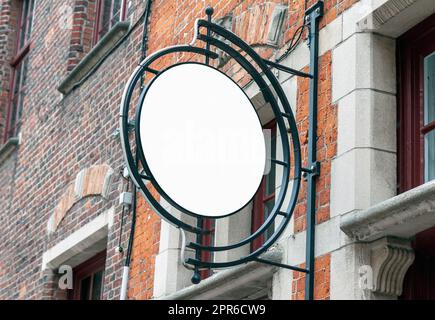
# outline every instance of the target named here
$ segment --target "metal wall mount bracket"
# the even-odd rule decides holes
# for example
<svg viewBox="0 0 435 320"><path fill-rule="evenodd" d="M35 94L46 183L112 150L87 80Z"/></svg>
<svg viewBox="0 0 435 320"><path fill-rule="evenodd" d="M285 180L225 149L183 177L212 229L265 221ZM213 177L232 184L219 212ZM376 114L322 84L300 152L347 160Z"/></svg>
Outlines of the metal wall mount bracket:
<svg viewBox="0 0 435 320"><path fill-rule="evenodd" d="M120 138L125 161L131 180L146 199L155 212L168 222L183 231L192 233L195 240L191 242L184 241L183 248L191 248L195 254L193 258L186 258L182 263L194 271L192 282L197 283L201 282L200 270L228 268L254 261L301 272L306 274L306 299L313 299L314 287L314 252L316 191L315 182L320 173L320 164L316 158L318 86L319 20L323 14L323 1L318 1L315 5L307 10L305 23L309 27L310 69L309 73L304 72L261 58L255 50L232 32L212 22L213 9L209 6L206 10L207 20L196 20L194 40L188 45L176 45L162 49L146 57L134 71L125 88L120 109ZM232 244L221 246L204 245L203 239L210 234L204 218L187 211L170 198L159 186L148 167L140 142L139 125L141 103L137 104L135 123L130 123L129 118L134 92L146 72L151 76L156 76L165 71L150 67L154 62L171 54L184 53L200 56L207 65L220 58L216 50L222 51L241 66L258 86L265 100L272 109L281 138L283 159L274 160L275 165L282 166L282 177L280 191L276 198L274 207L261 226L244 239ZM281 236L290 221L298 199L303 172L307 182L307 211L306 268L301 268L265 260L260 258ZM271 69L274 68L301 77L308 78L310 82L308 157L307 168L302 167L300 140L295 118L283 88ZM210 257L213 253L227 251L250 245L269 230L279 215L281 217L275 225L274 233L258 248L246 255L229 261L219 262L204 258L203 253L207 253ZM171 214L147 188L146 183L152 185L160 196L181 213L195 218L191 224ZM289 201L284 206L291 174L292 188ZM146 89L141 87L140 103L146 94ZM199 46L195 46L195 42L202 42Z"/></svg>

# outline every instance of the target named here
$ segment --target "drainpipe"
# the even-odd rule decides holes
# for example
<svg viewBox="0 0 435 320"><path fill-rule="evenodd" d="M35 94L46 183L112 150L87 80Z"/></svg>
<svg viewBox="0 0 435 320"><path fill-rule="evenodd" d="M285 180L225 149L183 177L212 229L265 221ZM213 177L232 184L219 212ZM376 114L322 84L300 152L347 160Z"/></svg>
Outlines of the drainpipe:
<svg viewBox="0 0 435 320"><path fill-rule="evenodd" d="M127 252L125 263L123 268L121 289L120 296L120 300L127 300L128 287L130 266L131 262L131 258L133 247L134 236L136 224L136 219L137 211L136 213L137 201L137 190L136 186L133 186L133 192L132 215L132 221ZM152 0L148 0L146 5L145 12L143 31L142 45L141 49L142 53L140 63L146 56L146 45L148 38L147 32L148 30L148 25L150 14L150 9ZM142 79L141 84L141 91L144 87L144 79ZM136 163L138 160L137 155L136 157Z"/></svg>
<svg viewBox="0 0 435 320"><path fill-rule="evenodd" d="M129 273L130 267L128 266L124 266L123 268L122 279L121 292L120 296L120 300L127 300L127 293L129 277Z"/></svg>
<svg viewBox="0 0 435 320"><path fill-rule="evenodd" d="M127 253L124 266L123 268L122 281L121 287L120 300L127 300L127 296L129 277L131 258L133 247L134 236L136 223L136 219L137 209L136 211L137 203L137 189L134 185L133 191L132 212L132 218L131 229L130 233Z"/></svg>

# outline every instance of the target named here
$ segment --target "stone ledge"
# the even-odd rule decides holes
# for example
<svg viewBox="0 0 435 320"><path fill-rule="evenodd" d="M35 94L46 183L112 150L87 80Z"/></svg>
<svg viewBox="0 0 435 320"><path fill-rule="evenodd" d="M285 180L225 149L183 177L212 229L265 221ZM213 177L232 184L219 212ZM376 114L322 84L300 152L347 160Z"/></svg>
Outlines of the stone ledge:
<svg viewBox="0 0 435 320"><path fill-rule="evenodd" d="M387 1L357 23L359 30L363 32L375 32L387 36L395 38L399 36L435 12L435 4L433 0L387 0Z"/></svg>
<svg viewBox="0 0 435 320"><path fill-rule="evenodd" d="M14 138L10 138L4 145L0 147L0 165L4 164L3 163L15 149L19 144L19 138L15 137Z"/></svg>
<svg viewBox="0 0 435 320"><path fill-rule="evenodd" d="M98 43L82 60L70 73L62 82L57 89L63 94L66 95L72 91L77 83L79 83L104 57L108 53L112 50L125 35L128 31L130 27L130 22L117 22L114 26Z"/></svg>
<svg viewBox="0 0 435 320"><path fill-rule="evenodd" d="M387 236L394 236L399 238L408 239L420 232L435 226L435 180L416 188L382 202L366 210L348 213L342 216L340 226L343 231L349 236L360 241L372 241Z"/></svg>
<svg viewBox="0 0 435 320"><path fill-rule="evenodd" d="M245 299L251 297L255 297L259 292L263 293L264 289L268 289L267 282L271 280L277 267L256 262L251 262L244 265L221 271L208 278L197 285L193 285L183 289L173 294L159 298L159 300L215 300L222 299L226 300L239 299ZM267 252L261 256L261 258L280 263L282 261L283 253L281 248L274 246Z"/></svg>

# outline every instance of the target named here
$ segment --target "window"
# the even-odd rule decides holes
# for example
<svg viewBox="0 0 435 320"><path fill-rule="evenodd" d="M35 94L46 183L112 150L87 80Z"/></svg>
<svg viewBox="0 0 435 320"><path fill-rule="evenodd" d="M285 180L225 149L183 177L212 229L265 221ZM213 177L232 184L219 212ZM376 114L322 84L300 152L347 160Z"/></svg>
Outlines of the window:
<svg viewBox="0 0 435 320"><path fill-rule="evenodd" d="M398 41L399 101L398 111L399 123L398 135L399 165L399 191L403 192L431 180L435 179L435 40L435 15L432 15L402 36ZM406 300L410 299L425 300L435 299L435 252L434 248L435 236L435 227L414 235L413 246L415 254L415 260L405 276L402 298Z"/></svg>
<svg viewBox="0 0 435 320"><path fill-rule="evenodd" d="M208 233L202 236L202 239L201 244L204 246L213 246L214 240L215 224L215 220L213 219L203 219L202 226L203 229L208 231ZM213 260L213 256L212 252L208 251L202 251L201 254L201 260L204 261L211 261ZM200 274L202 280L206 279L212 275L212 271L210 270L201 270Z"/></svg>
<svg viewBox="0 0 435 320"><path fill-rule="evenodd" d="M272 162L269 174L265 175L258 191L254 198L253 204L252 225L252 232L255 232L265 221L272 211L275 204L276 174L276 167ZM276 122L275 120L264 126L264 130L270 130L271 134L270 159L276 159ZM253 241L252 250L258 249L274 232L274 225L272 224L268 230L262 235Z"/></svg>
<svg viewBox="0 0 435 320"><path fill-rule="evenodd" d="M399 180L399 191L403 192L429 181L435 179L435 40L435 15L432 16L403 35L398 42L399 107L398 118L399 122L398 129L399 170L398 174Z"/></svg>
<svg viewBox="0 0 435 320"><path fill-rule="evenodd" d="M422 134L424 135L425 151L425 181L429 181L435 179L435 52L433 52L424 58L424 125L422 129Z"/></svg>
<svg viewBox="0 0 435 320"><path fill-rule="evenodd" d="M97 7L97 15L95 32L94 39L94 44L95 44L110 31L113 26L117 23L124 20L126 15L126 0L98 0Z"/></svg>
<svg viewBox="0 0 435 320"><path fill-rule="evenodd" d="M73 273L74 278L73 289L70 293L69 300L99 300L101 299L103 284L105 265L106 255L106 251L103 251L95 256L89 260L74 268Z"/></svg>
<svg viewBox="0 0 435 320"><path fill-rule="evenodd" d="M27 77L28 63L28 54L30 47L30 39L33 15L34 0L24 0L20 2L20 11L18 22L16 47L15 51L16 53L11 63L13 69L10 93L10 99L7 113L5 134L4 138L4 142L17 135L20 128L22 113L24 96Z"/></svg>

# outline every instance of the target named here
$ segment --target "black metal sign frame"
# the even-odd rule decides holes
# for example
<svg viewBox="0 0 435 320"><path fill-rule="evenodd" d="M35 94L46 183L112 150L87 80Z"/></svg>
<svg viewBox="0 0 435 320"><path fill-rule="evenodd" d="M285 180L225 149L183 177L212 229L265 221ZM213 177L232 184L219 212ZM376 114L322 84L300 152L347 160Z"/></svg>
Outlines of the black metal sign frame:
<svg viewBox="0 0 435 320"><path fill-rule="evenodd" d="M323 2L320 1L306 12L306 23L309 27L310 63L310 73L305 73L262 58L246 43L233 33L211 21L213 9L209 7L206 11L208 20L196 20L194 39L190 45L179 45L165 48L150 55L137 67L128 81L122 98L120 114L120 134L126 166L133 182L156 212L164 219L182 230L183 238L185 231L196 235L196 241L186 243L186 247L195 250L195 258L189 258L182 262L194 270L192 282L197 283L201 280L198 272L202 269L215 269L232 267L252 261L269 264L306 273L306 299L313 299L314 275L315 188L315 180L319 173L319 164L316 160L317 100L318 62L318 40L319 20L323 13ZM259 228L247 237L239 242L222 246L206 246L202 244L203 237L212 231L203 228L203 218L188 211L171 199L160 187L150 171L141 148L139 128L141 105L147 91L147 85L142 90L136 108L135 119L130 121L134 91L138 84L143 86L142 80L146 72L156 76L168 69L158 70L151 65L162 58L175 53L187 53L203 56L206 65L220 56L211 49L217 49L231 57L251 76L253 81L259 88L266 102L271 106L281 138L283 154L282 159L270 159L274 164L282 167L281 187L272 211ZM302 174L306 176L307 183L307 230L306 269L272 262L261 259L260 255L270 248L279 238L291 219L298 197ZM301 150L296 122L288 100L278 80L273 73L271 67L297 76L310 78L310 96L308 168L302 168ZM201 252L219 252L233 250L250 244L266 232L278 217L283 217L272 236L268 238L262 246L243 257L226 262L202 261ZM190 224L176 217L161 205L147 186L149 182L163 199L183 214L196 218L196 224ZM291 173L293 182L289 205L282 207L288 190ZM195 46L195 42L204 42L205 48ZM218 220L223 217L207 218Z"/></svg>

